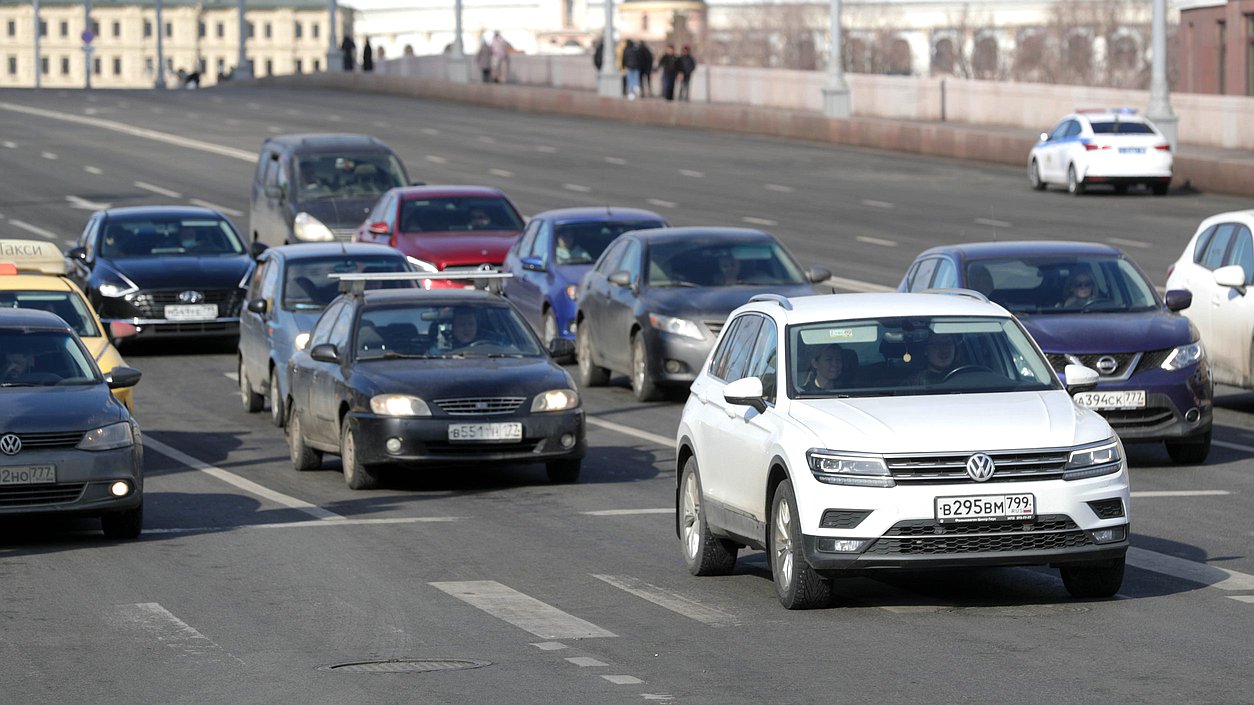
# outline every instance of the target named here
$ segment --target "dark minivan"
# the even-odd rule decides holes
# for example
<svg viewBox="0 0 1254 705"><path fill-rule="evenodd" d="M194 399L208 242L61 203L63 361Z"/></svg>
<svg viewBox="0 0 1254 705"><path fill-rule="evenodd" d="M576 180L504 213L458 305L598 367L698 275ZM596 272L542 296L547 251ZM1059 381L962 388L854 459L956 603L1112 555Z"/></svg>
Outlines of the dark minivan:
<svg viewBox="0 0 1254 705"><path fill-rule="evenodd" d="M252 240L270 246L308 242L347 241L380 196L391 188L408 184L408 178L402 161L385 143L371 136L354 134L290 134L269 138L263 143L251 189L249 226Z"/></svg>

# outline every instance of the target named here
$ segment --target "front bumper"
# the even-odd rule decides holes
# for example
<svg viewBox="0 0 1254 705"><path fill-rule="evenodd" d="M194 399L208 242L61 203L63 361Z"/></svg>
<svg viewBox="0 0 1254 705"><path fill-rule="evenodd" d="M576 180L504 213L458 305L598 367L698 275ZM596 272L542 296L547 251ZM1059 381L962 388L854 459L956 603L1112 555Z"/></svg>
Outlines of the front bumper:
<svg viewBox="0 0 1254 705"><path fill-rule="evenodd" d="M0 516L55 515L98 515L135 508L142 504L143 480L142 446L138 443L131 447L97 452L67 449L25 451L16 456L4 456L0 461L0 469L7 466L52 465L56 467L56 483L36 485L0 485ZM132 490L122 498L110 494L110 486L120 480L128 481Z"/></svg>
<svg viewBox="0 0 1254 705"><path fill-rule="evenodd" d="M524 415L428 418L401 418L354 412L352 416L357 432L357 453L364 464L423 462L446 464L496 462L530 463L583 458L586 452L584 410L576 409L571 411ZM496 423L521 421L523 429L521 441L450 442L449 425L457 423ZM389 452L386 447L387 439L400 439L400 448L395 452ZM562 436L573 436L574 443L563 447Z"/></svg>
<svg viewBox="0 0 1254 705"><path fill-rule="evenodd" d="M1096 392L1139 390L1146 391L1146 403L1143 408L1129 409L1094 409L1098 414L1102 415L1122 440L1130 442L1150 442L1200 437L1211 430L1213 419L1213 386L1208 363L1204 360L1193 366L1180 370L1164 370L1155 365L1138 364L1137 370L1123 379L1099 381Z"/></svg>
<svg viewBox="0 0 1254 705"><path fill-rule="evenodd" d="M136 338L181 338L204 337L229 337L238 336L240 319L236 317L226 317L203 321L170 321L166 319L143 319L139 318L121 319L102 319L106 325L114 321L126 322L135 326L137 330Z"/></svg>
<svg viewBox="0 0 1254 705"><path fill-rule="evenodd" d="M700 372L715 342L714 337L699 340L662 332L649 327L646 340L649 357L648 363L652 377L657 382L663 384L691 384Z"/></svg>

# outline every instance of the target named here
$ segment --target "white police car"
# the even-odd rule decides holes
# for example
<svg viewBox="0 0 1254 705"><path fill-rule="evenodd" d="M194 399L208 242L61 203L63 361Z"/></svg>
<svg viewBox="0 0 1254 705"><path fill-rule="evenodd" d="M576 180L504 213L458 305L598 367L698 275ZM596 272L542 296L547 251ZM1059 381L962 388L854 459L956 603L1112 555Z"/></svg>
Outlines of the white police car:
<svg viewBox="0 0 1254 705"><path fill-rule="evenodd" d="M1052 184L1065 186L1070 193L1077 195L1084 193L1087 187L1096 184L1110 185L1119 193L1125 192L1130 185L1143 184L1149 187L1155 195L1166 195L1172 178L1173 158L1168 141L1151 121L1137 115L1134 109L1080 110L1063 118L1051 133L1041 133L1040 140L1029 153L1028 175L1031 186L1039 191Z"/></svg>
<svg viewBox="0 0 1254 705"><path fill-rule="evenodd" d="M710 358L692 386L677 433L676 529L688 568L695 575L729 574L743 545L766 550L779 600L789 609L817 607L829 601L832 577L857 570L1049 564L1059 567L1065 588L1075 597L1111 597L1121 585L1129 539L1129 475L1120 441L1100 414L1075 406L1068 392L1096 385L1097 372L1075 364L1065 368L1066 387L1014 316L972 291L959 294L924 293L856 294L791 298L763 294L732 313Z"/></svg>

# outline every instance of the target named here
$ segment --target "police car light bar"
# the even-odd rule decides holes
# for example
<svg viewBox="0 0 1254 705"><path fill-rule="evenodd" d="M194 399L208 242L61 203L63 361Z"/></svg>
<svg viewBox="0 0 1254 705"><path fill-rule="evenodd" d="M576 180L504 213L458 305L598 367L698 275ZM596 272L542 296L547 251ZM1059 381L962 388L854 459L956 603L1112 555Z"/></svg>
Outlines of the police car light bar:
<svg viewBox="0 0 1254 705"><path fill-rule="evenodd" d="M0 239L0 262L11 264L16 273L34 273L58 276L66 276L68 269L64 256L55 245L49 242L17 239Z"/></svg>

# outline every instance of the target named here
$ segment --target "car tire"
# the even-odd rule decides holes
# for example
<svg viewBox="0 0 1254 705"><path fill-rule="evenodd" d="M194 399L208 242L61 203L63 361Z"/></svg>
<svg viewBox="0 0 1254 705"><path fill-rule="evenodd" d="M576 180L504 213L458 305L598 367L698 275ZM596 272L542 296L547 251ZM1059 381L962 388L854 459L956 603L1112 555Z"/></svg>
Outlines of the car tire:
<svg viewBox="0 0 1254 705"><path fill-rule="evenodd" d="M1164 196L1168 194L1170 183L1155 183L1151 185L1151 190L1154 195L1159 196Z"/></svg>
<svg viewBox="0 0 1254 705"><path fill-rule="evenodd" d="M1029 182L1032 189L1038 191L1042 191L1046 189L1047 184L1041 179L1037 160L1033 159L1030 163L1028 173Z"/></svg>
<svg viewBox="0 0 1254 705"><path fill-rule="evenodd" d="M1165 445L1169 456L1175 464L1199 464L1204 463L1209 454L1211 446L1211 431L1207 431L1198 438L1185 441L1167 441Z"/></svg>
<svg viewBox="0 0 1254 705"><path fill-rule="evenodd" d="M831 600L831 581L820 576L807 562L804 555L796 500L791 481L786 479L777 486L772 499L770 516L768 524L768 556L777 595L782 605L788 609L813 609L827 606Z"/></svg>
<svg viewBox="0 0 1254 705"><path fill-rule="evenodd" d="M643 332L639 332L632 337L631 347L632 351L630 380L633 392L637 400L643 402L655 401L661 397L661 390L654 380L648 365L649 358Z"/></svg>
<svg viewBox="0 0 1254 705"><path fill-rule="evenodd" d="M1070 595L1075 598L1107 598L1116 594L1122 584L1125 568L1125 558L1121 556L1114 560L1091 563L1060 566L1060 573L1065 587Z"/></svg>
<svg viewBox="0 0 1254 705"><path fill-rule="evenodd" d="M586 321L579 324L576 334L577 359L579 374L579 383L581 387L599 387L604 386L609 382L610 370L595 365L592 359L590 342L585 331Z"/></svg>
<svg viewBox="0 0 1254 705"><path fill-rule="evenodd" d="M142 504L138 507L122 511L104 514L100 517L102 531L106 538L113 540L129 540L138 538L141 534L143 522L143 509Z"/></svg>
<svg viewBox="0 0 1254 705"><path fill-rule="evenodd" d="M582 461L579 459L566 459L562 460L551 461L546 464L546 471L549 481L556 484L572 484L577 482L581 472Z"/></svg>
<svg viewBox="0 0 1254 705"><path fill-rule="evenodd" d="M709 530L704 509L704 500L695 456L687 459L683 468L676 505L676 521L686 564L690 573L697 576L731 575L735 568L739 546L733 542L715 537Z"/></svg>
<svg viewBox="0 0 1254 705"><path fill-rule="evenodd" d="M1070 194L1078 196L1084 194L1085 190L1085 185L1083 181L1078 178L1075 169L1074 164L1068 166L1067 179L1067 189Z"/></svg>
<svg viewBox="0 0 1254 705"><path fill-rule="evenodd" d="M304 439L299 416L293 411L290 415L286 428L290 456L293 468L298 471L303 472L319 469L322 463L322 452L311 448L307 446Z"/></svg>
<svg viewBox="0 0 1254 705"><path fill-rule="evenodd" d="M340 441L340 452L345 482L350 489L357 490L365 490L378 488L379 483L378 476L370 467L361 462L356 450L356 439L352 428L351 419L346 415L341 424Z"/></svg>
<svg viewBox="0 0 1254 705"><path fill-rule="evenodd" d="M238 366L238 378L241 401L244 409L249 413L256 413L262 410L265 402L265 396L255 393L247 376L246 369L241 356Z"/></svg>
<svg viewBox="0 0 1254 705"><path fill-rule="evenodd" d="M286 410L281 391L278 385L277 371L276 368L271 368L270 375L268 393L268 402L270 409L271 423L280 429L284 426L286 419Z"/></svg>

